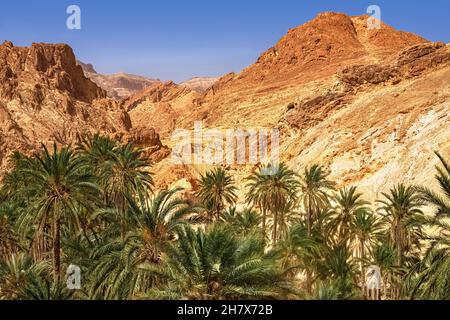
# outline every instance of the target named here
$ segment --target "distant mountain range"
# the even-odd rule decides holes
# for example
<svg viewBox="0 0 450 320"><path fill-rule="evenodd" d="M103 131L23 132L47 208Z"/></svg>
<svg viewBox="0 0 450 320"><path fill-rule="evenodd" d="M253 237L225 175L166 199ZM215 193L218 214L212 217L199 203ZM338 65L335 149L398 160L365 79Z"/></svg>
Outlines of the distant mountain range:
<svg viewBox="0 0 450 320"><path fill-rule="evenodd" d="M122 72L110 75L100 74L96 71L93 65L84 63L78 60L76 63L82 67L85 75L100 87L106 90L108 97L118 100L122 100L156 83L162 82L160 81L162 80L149 78L141 76L124 73ZM196 91L200 93L204 92L216 82L220 78L206 77L195 77L185 82L181 83L181 85L185 86L192 90Z"/></svg>

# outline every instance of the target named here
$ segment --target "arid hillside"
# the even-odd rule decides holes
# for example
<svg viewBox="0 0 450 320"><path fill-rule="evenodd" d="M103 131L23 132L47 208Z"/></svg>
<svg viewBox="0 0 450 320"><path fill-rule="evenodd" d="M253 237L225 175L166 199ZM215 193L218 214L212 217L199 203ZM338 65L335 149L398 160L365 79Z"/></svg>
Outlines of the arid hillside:
<svg viewBox="0 0 450 320"><path fill-rule="evenodd" d="M0 168L5 170L8 155L15 150L19 150L29 154L34 152L40 148L41 144L49 145L55 142L60 145L74 143L84 134L99 132L123 141L140 143L147 142L142 147L148 149L149 156L161 150L165 157L168 153L167 149L161 145L158 134L148 126L144 128L132 127L131 120L126 110L115 101L106 97L106 92L85 76L81 67L77 65L74 53L69 46L62 44L34 44L30 47L16 47L10 42L6 42L0 45ZM157 158L161 157L160 153Z"/></svg>
<svg viewBox="0 0 450 320"><path fill-rule="evenodd" d="M323 13L310 22L289 31L276 45L265 52L255 63L239 73L224 76L202 95L180 100L179 96L164 99L164 107L159 103L149 103L144 92L138 94L142 103L134 99L133 110L139 110L139 116L130 115L134 121L154 119L155 112L162 119L169 119L170 127L192 129L194 121L202 120L205 128L278 128L281 133L281 158L297 170L316 162L329 166L333 178L343 185L360 184L370 198L375 198L379 192L398 182L432 182L436 160L432 150L439 150L447 156L450 151L450 46L443 43L432 43L414 34L398 31L382 23L381 29L368 30L366 16L353 17L335 13ZM172 167L168 159L158 167L161 184L165 186L178 179L186 186L196 172L206 170L205 166ZM231 167L240 181L254 168L247 166ZM161 134L171 144L168 127L163 127Z"/></svg>

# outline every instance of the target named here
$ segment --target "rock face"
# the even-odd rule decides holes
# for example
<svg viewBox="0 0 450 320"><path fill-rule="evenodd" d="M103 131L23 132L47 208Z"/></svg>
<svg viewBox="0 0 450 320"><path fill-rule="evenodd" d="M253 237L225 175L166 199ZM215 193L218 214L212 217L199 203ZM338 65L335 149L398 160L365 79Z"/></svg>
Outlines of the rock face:
<svg viewBox="0 0 450 320"><path fill-rule="evenodd" d="M433 150L440 150L446 157L450 157L450 46L443 43L432 43L414 34L398 31L382 23L381 29L367 29L367 16L351 17L336 13L323 13L311 21L290 31L272 48L263 53L255 63L238 74L225 75L203 94L193 99L191 104L179 106L176 99L163 101L173 110L181 110L177 116L169 118L175 128L193 129L193 121L203 121L203 127L224 129L275 128L280 129L280 157L298 171L315 162L329 167L332 176L341 186L358 184L371 200L396 183L426 183L434 187L434 165L438 163ZM250 166L232 166L237 181L242 181L254 168ZM137 103L133 110L145 109L147 113L156 112L158 105ZM208 170L208 166L190 166L185 172ZM161 181L167 182L173 176L162 174ZM240 187L244 190L244 182Z"/></svg>
<svg viewBox="0 0 450 320"><path fill-rule="evenodd" d="M41 143L48 144L55 142L59 144L68 144L77 140L81 134L100 132L105 135L122 136L128 132L132 126L131 120L126 110L115 101L107 98L105 92L89 79L85 77L82 69L76 62L72 49L66 45L34 44L30 47L16 47L10 42L5 42L0 47L0 170L5 168L8 154L14 150L20 150L29 154L40 148ZM153 140L148 142L160 145Z"/></svg>
<svg viewBox="0 0 450 320"><path fill-rule="evenodd" d="M100 87L104 89L107 93L108 97L118 100L122 100L147 87L159 82L160 80L124 73L118 73L110 75L99 74L95 70L92 64L86 64L80 61L76 63L82 67L85 75Z"/></svg>
<svg viewBox="0 0 450 320"><path fill-rule="evenodd" d="M216 77L195 77L191 79L180 84L183 86L185 86L190 89L199 93L203 93L207 91L210 87L220 79Z"/></svg>
<svg viewBox="0 0 450 320"><path fill-rule="evenodd" d="M144 155L151 159L153 163L157 163L169 156L171 152L169 148L161 143L159 134L152 128L137 127L132 129L124 136L123 141L126 143L131 143L139 147L144 150Z"/></svg>
<svg viewBox="0 0 450 320"><path fill-rule="evenodd" d="M137 126L146 127L151 126L157 128L159 133L165 138L176 128L176 124L181 119L187 115L191 115L192 107L200 95L196 92L182 85L178 85L171 81L162 83L157 83L139 92L124 100L122 104L125 109L129 111L133 126Z"/></svg>

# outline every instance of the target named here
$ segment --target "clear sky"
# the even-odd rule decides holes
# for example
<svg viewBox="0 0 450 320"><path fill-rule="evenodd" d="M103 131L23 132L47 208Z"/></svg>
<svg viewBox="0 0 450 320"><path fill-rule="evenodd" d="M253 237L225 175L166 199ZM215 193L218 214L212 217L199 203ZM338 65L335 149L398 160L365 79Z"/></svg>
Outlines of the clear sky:
<svg viewBox="0 0 450 320"><path fill-rule="evenodd" d="M430 40L450 42L450 1L446 0L370 0L220 0L68 0L13 0L9 1L3 0L0 5L0 41L9 40L18 45L27 46L34 42L67 43L72 46L79 60L93 64L99 73L110 73L120 71L168 80L182 81L194 76L217 76L232 71L237 72L254 62L261 53L276 43L289 29L304 23L324 11L335 11L355 15L364 14L370 4L379 5L382 11L382 20L396 28L416 33ZM81 7L82 30L67 30L66 25L66 9L71 3Z"/></svg>

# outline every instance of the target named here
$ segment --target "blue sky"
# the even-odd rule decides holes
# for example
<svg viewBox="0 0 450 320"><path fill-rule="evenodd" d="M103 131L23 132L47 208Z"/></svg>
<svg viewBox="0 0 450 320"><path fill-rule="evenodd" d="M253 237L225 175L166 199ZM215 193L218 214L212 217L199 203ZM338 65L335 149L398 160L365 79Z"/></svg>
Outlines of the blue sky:
<svg viewBox="0 0 450 320"><path fill-rule="evenodd" d="M33 42L66 43L72 46L79 60L94 64L98 72L109 73L121 71L168 80L182 81L193 76L217 76L232 71L237 72L255 61L262 52L276 43L289 29L304 23L324 11L335 11L355 15L364 14L370 4L381 6L383 21L399 29L414 32L430 40L450 42L450 0L408 0L389 0L271 0L172 0L168 1L140 0L39 0L1 1L0 10L0 41L9 40L18 45L27 46ZM66 7L72 4L80 5L82 13L82 29L69 31L66 27Z"/></svg>

